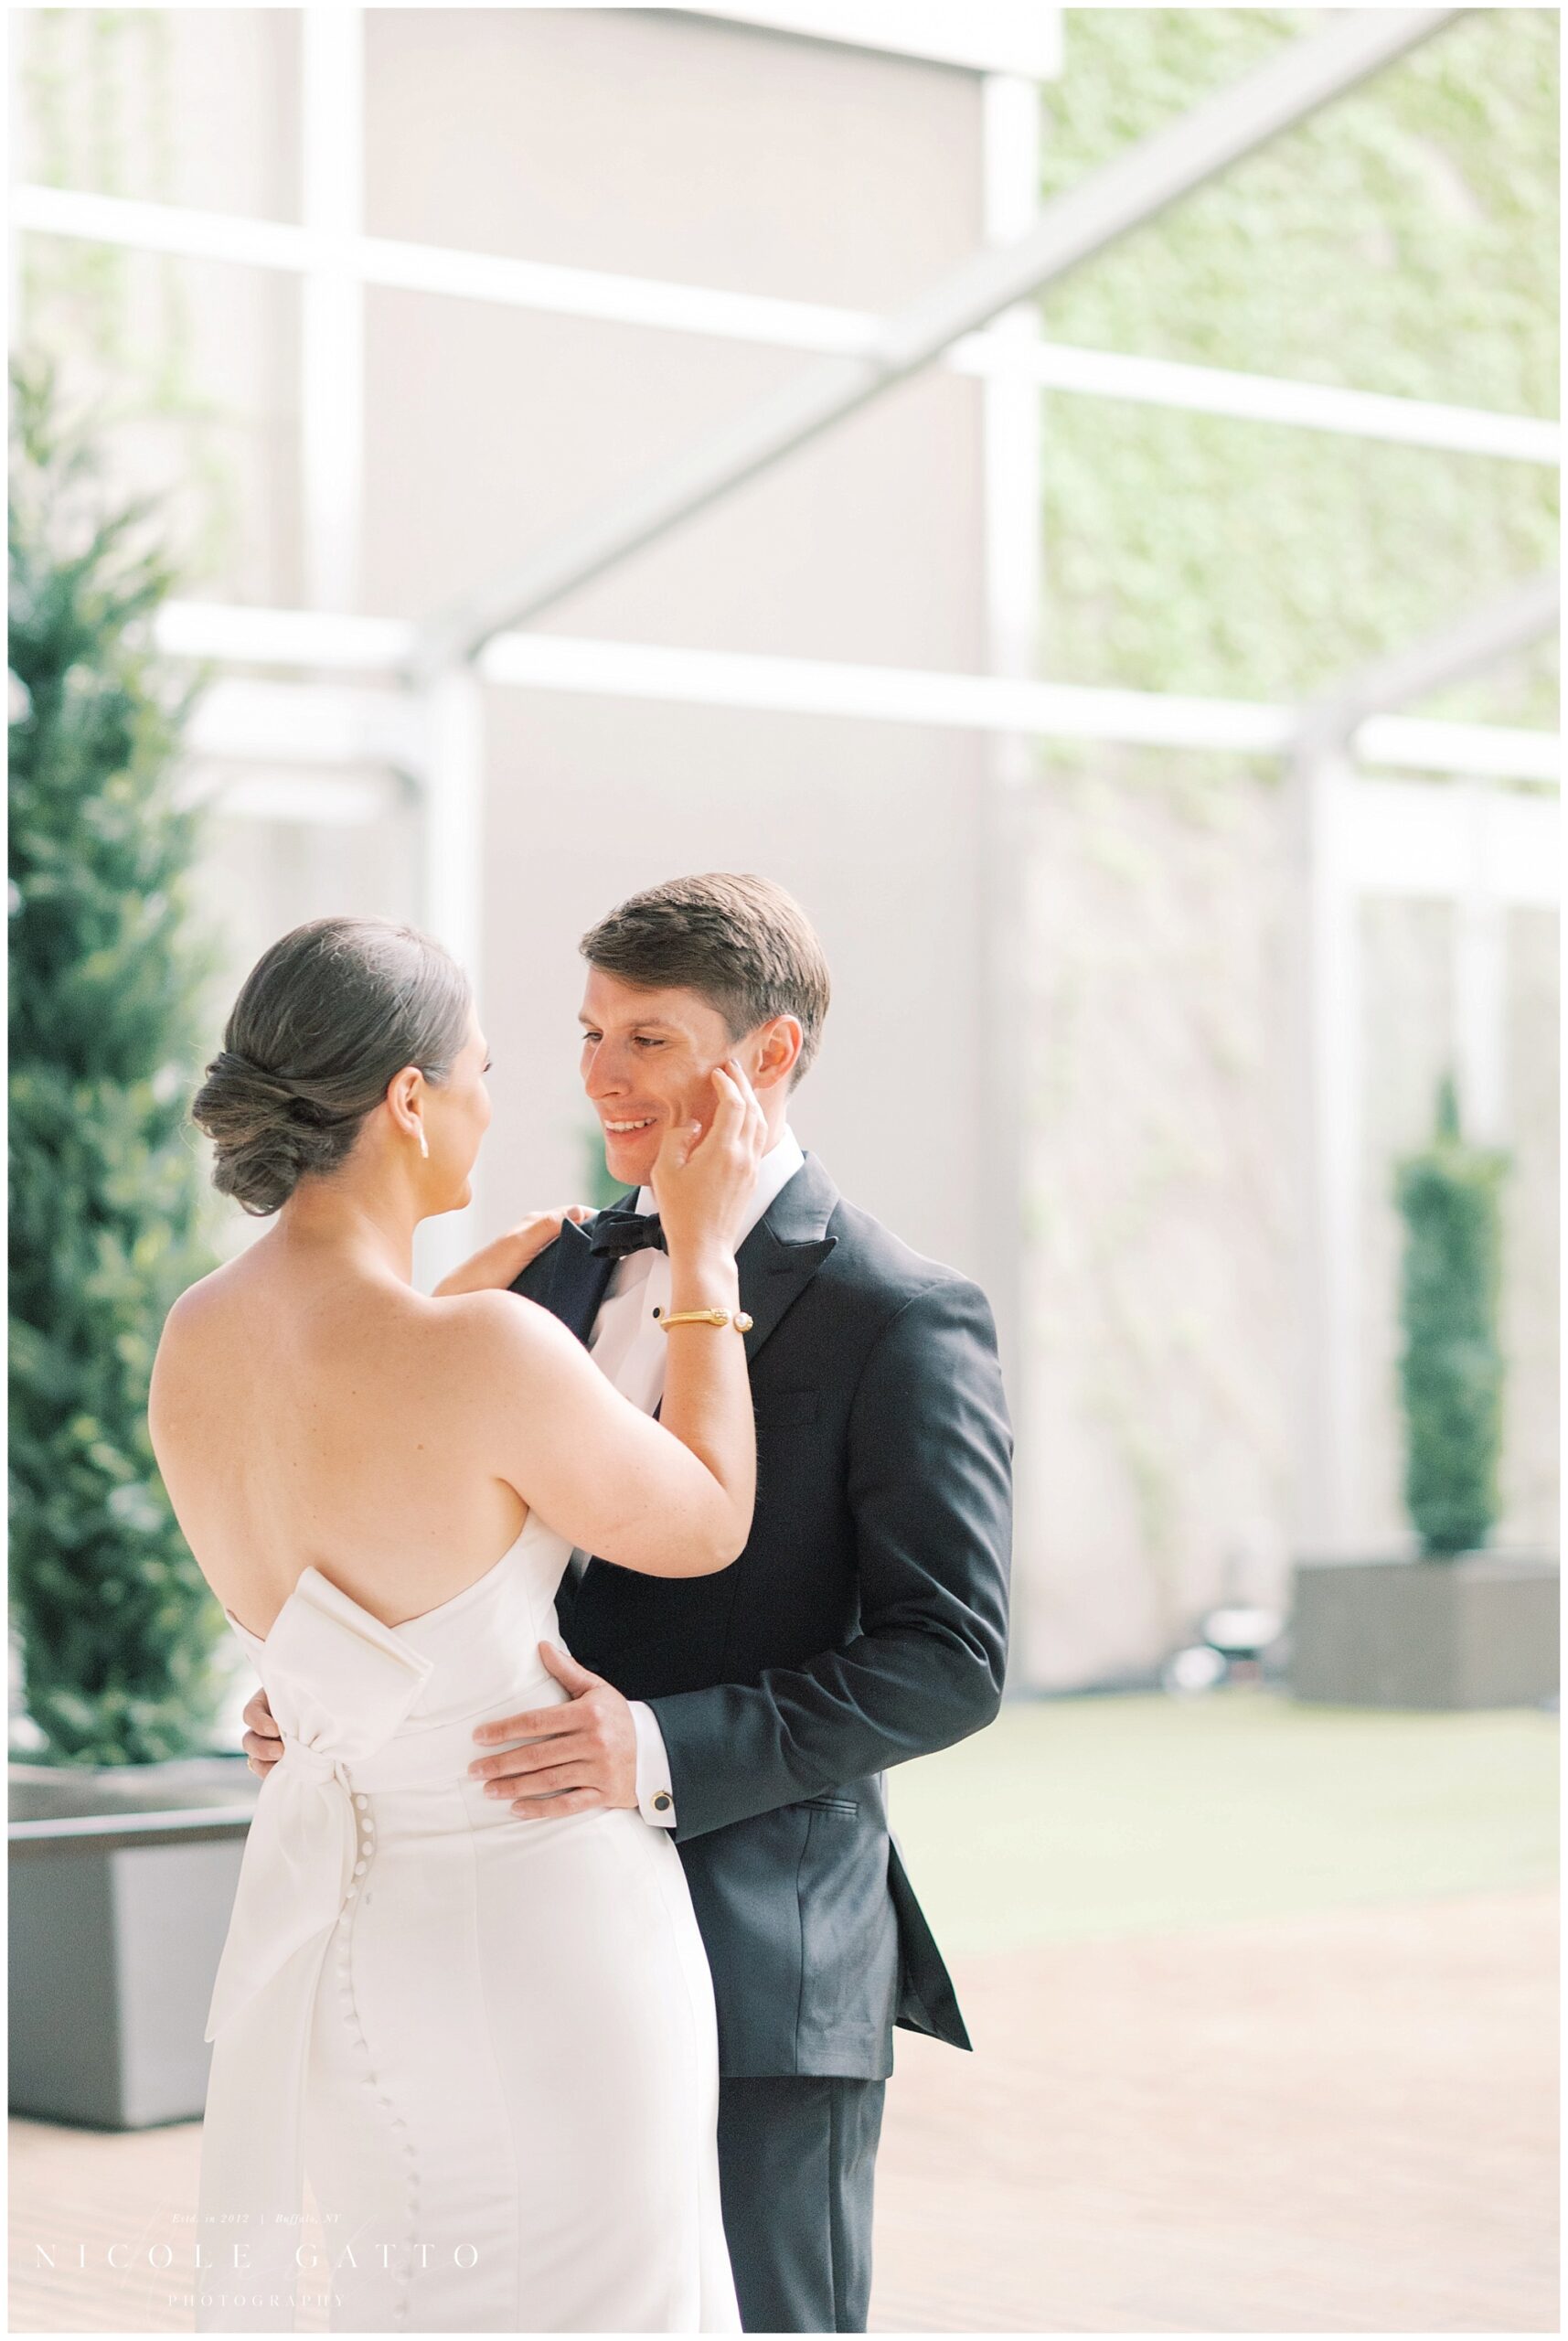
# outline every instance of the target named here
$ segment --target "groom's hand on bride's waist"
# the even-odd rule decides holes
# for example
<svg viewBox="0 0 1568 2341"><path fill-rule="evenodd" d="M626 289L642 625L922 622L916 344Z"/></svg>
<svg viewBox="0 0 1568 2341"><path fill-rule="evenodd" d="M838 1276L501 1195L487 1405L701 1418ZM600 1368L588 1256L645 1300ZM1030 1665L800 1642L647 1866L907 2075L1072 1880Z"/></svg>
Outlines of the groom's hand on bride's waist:
<svg viewBox="0 0 1568 2341"><path fill-rule="evenodd" d="M263 1778L283 1754L281 1732L272 1715L264 1689L259 1689L242 1709L242 1719L249 1727L243 1735L241 1743L251 1769Z"/></svg>
<svg viewBox="0 0 1568 2341"><path fill-rule="evenodd" d="M472 1776L484 1780L486 1798L511 1801L512 1813L522 1818L549 1818L597 1808L636 1807L636 1729L628 1702L611 1684L582 1667L559 1644L539 1642L539 1655L549 1673L571 1694L567 1702L482 1723L472 1736L483 1747L520 1741L528 1744L502 1746L498 1753L477 1757L469 1768Z"/></svg>
<svg viewBox="0 0 1568 2341"><path fill-rule="evenodd" d="M521 1817L549 1817L601 1807L636 1807L637 1735L628 1703L610 1683L581 1667L560 1646L546 1642L539 1648L547 1668L571 1695L569 1702L487 1722L472 1735L482 1747L523 1741L475 1759L470 1773L486 1781L485 1795L514 1800L512 1810ZM245 1705L243 1745L251 1769L263 1777L282 1757L282 1737L261 1688Z"/></svg>

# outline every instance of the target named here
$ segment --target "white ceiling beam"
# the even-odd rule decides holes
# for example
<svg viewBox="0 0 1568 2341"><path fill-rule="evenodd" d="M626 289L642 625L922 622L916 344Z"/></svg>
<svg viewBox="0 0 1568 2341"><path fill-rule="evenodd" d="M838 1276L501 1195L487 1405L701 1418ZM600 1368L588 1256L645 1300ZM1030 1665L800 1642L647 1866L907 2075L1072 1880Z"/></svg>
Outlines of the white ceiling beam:
<svg viewBox="0 0 1568 2341"><path fill-rule="evenodd" d="M875 313L361 234L336 234L307 226L28 184L13 191L12 221L23 230L293 273L336 266L368 284L822 353L863 350L874 338L878 324Z"/></svg>
<svg viewBox="0 0 1568 2341"><path fill-rule="evenodd" d="M954 343L1063 275L1445 27L1458 10L1349 10L1308 38L1290 45L1237 82L1136 144L1045 206L1035 227L1010 246L980 249L903 311L885 321L874 353L829 360L804 374L580 522L555 545L509 566L475 593L455 597L421 629L414 663L421 674L475 655L487 638L552 606L928 364Z"/></svg>
<svg viewBox="0 0 1568 2341"><path fill-rule="evenodd" d="M401 689L354 689L327 681L298 682L227 676L211 683L198 698L185 729L186 747L196 753L225 759L324 764L384 764L411 774L417 772L424 752L424 733L415 701Z"/></svg>
<svg viewBox="0 0 1568 2341"><path fill-rule="evenodd" d="M1044 389L1184 411L1556 466L1562 459L1562 433L1558 422L1538 418L1176 361L1108 352L1040 339L1024 354L989 332L960 341L947 358L953 370L977 375L1024 372Z"/></svg>
<svg viewBox="0 0 1568 2341"><path fill-rule="evenodd" d="M978 731L1259 754L1283 754L1296 737L1299 712L1292 706L983 676L687 649L517 631L493 638L477 661L485 680L537 689L882 721ZM1514 728L1387 716L1369 720L1355 735L1356 754L1375 764L1553 783L1558 777L1562 744L1557 734Z"/></svg>
<svg viewBox="0 0 1568 2341"><path fill-rule="evenodd" d="M410 622L308 610L282 610L248 605L199 604L172 598L160 606L155 623L158 647L171 655L244 665L296 666L323 672L357 670L368 673L393 673L406 657L412 632Z"/></svg>
<svg viewBox="0 0 1568 2341"><path fill-rule="evenodd" d="M239 740L224 722L204 731L199 721L187 730L181 795L212 802L227 816L331 826L357 825L385 818L402 800L394 775L331 770L331 739L309 729L280 746L270 737L248 734ZM1346 784L1344 877L1360 895L1457 901L1463 899L1473 878L1477 848L1475 791L1451 784L1359 776ZM1560 897L1561 815L1556 797L1492 789L1485 794L1488 887L1498 901L1515 905L1554 908ZM364 739L353 738L351 761L370 760Z"/></svg>
<svg viewBox="0 0 1568 2341"><path fill-rule="evenodd" d="M583 695L890 722L926 726L1263 754L1284 754L1296 737L1300 711L1293 706L976 675L673 647L523 632L495 636L478 661L481 677L490 683ZM252 666L317 666L325 673L350 671L397 677L406 664L414 631L410 622L170 602L158 613L155 638L167 654ZM1369 764L1549 784L1557 781L1562 743L1554 732L1387 714L1368 717L1354 734L1355 753Z"/></svg>
<svg viewBox="0 0 1568 2341"><path fill-rule="evenodd" d="M688 6L679 13L716 17L772 30L987 72L1050 80L1061 72L1061 8L1038 0L966 0L961 8L949 0L733 0L726 6Z"/></svg>
<svg viewBox="0 0 1568 2341"><path fill-rule="evenodd" d="M13 220L32 231L310 274L337 274L363 284L467 299L535 311L823 355L864 355L875 348L880 320L871 312L362 236L334 236L302 227L42 187L23 187L13 198ZM962 376L992 379L1019 376L1058 391L1550 465L1562 460L1561 426L1540 418L1051 342L989 329L963 337L935 362Z"/></svg>
<svg viewBox="0 0 1568 2341"><path fill-rule="evenodd" d="M1557 631L1561 603L1559 576L1552 571L1513 586L1441 628L1372 662L1316 697L1298 712L1297 744L1301 754L1328 753L1357 733L1371 716L1384 714L1468 679Z"/></svg>
<svg viewBox="0 0 1568 2341"><path fill-rule="evenodd" d="M1360 895L1463 900L1472 886L1478 860L1484 861L1488 891L1499 901L1520 906L1555 907L1561 893L1561 808L1557 797L1375 778L1358 778L1349 786L1345 875Z"/></svg>
<svg viewBox="0 0 1568 2341"><path fill-rule="evenodd" d="M1359 764L1448 773L1477 778L1522 781L1555 788L1561 784L1562 742L1559 734L1513 727L1421 719L1391 714L1368 718L1352 732L1349 745Z"/></svg>

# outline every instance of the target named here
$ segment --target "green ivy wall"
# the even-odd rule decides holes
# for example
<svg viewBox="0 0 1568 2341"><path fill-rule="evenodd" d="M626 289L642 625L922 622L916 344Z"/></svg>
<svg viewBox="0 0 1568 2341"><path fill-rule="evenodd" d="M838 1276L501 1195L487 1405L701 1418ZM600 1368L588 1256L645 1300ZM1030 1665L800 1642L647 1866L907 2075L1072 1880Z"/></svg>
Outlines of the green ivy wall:
<svg viewBox="0 0 1568 2341"><path fill-rule="evenodd" d="M1052 743L1038 755L1028 886L1030 1147L1029 1385L1019 1448L1028 1487L1019 1545L1019 1680L1054 1688L1146 1675L1221 1598L1287 1596L1296 1503L1291 1334L1299 1199L1286 1011L1292 889L1276 760ZM1040 303L1046 336L1071 344L1543 417L1557 412L1557 19L1553 11L1472 15L1067 280ZM1556 561L1556 478L1542 466L1051 392L1042 400L1045 593L1040 672L1077 682L1291 702ZM1454 914L1447 902L1374 897L1361 904L1363 1101L1358 1351L1360 1506L1368 1550L1409 1549L1396 1365L1400 1225L1389 1198L1392 1160L1424 1142L1452 1030ZM1504 1194L1503 1341L1509 1363L1498 1542L1552 1543L1556 1506L1556 915L1544 908L1509 911L1504 1085L1514 1167ZM1318 10L1069 10L1062 79L1044 92L1043 190L1047 198L1322 23ZM1556 648L1548 644L1425 704L1422 712L1556 729Z"/></svg>
<svg viewBox="0 0 1568 2341"><path fill-rule="evenodd" d="M1073 275L1041 303L1046 335L1071 344L1541 417L1556 416L1558 20L1554 10L1473 13ZM1299 698L1381 649L1404 644L1556 558L1556 479L1544 466L1050 392L1044 400L1048 608L1041 670L1074 681L1263 699ZM1321 24L1321 10L1069 10L1063 78L1045 92L1043 192L1047 198ZM1503 674L1446 693L1430 712L1555 727L1555 646L1544 646Z"/></svg>

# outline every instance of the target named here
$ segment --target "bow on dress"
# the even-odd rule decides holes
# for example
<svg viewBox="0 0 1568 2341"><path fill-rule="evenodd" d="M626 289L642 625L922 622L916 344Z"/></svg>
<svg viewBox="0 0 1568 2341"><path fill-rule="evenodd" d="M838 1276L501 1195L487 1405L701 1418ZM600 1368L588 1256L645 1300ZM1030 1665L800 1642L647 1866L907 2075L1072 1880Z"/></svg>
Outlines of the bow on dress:
<svg viewBox="0 0 1568 2341"><path fill-rule="evenodd" d="M218 1970L204 2036L213 2044L202 2141L196 2279L197 2331L293 2330L303 2188L303 2120L313 2011L324 1959L353 1880L357 1843L350 1768L378 1751L402 1726L434 1664L312 1567L305 1569L263 1641L226 1613L253 1653L283 1738L283 1755L263 1781L247 1837L230 1924Z"/></svg>

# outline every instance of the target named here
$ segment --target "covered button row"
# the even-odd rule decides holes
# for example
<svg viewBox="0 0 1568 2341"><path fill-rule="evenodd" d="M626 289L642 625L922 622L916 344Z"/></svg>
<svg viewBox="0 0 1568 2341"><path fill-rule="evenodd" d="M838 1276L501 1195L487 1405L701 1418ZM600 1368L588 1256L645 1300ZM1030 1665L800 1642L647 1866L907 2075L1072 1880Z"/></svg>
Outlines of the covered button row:
<svg viewBox="0 0 1568 2341"><path fill-rule="evenodd" d="M379 2088L374 2073L367 2069L361 2076L364 2085L379 2097L396 2131L405 2133L408 2124L386 2092ZM352 2021L353 1999L347 1943L337 1962L345 2003ZM373 1839L375 1824L368 1811L368 1796L357 1791L354 1799L365 1839ZM416 2175L410 2170L409 2212L417 2213L419 2203ZM412 2164L418 2152L412 2141L404 2137L401 2149L406 2161ZM408 2314L409 2295L405 2290L398 2300L394 2314L400 2318ZM357 2028L355 2035L356 2046L363 2056L368 2057L368 2043ZM396 2281L401 2288L411 2283L411 2272L407 2267L398 2270ZM356 1860L354 1876L363 1875L368 1864L363 1854ZM346 1908L339 1919L340 1931L347 1929L351 1915ZM417 2239L417 2232L411 2226L408 2238L411 2250ZM347 1893L350 1897L357 1892L357 1887L350 1885Z"/></svg>

